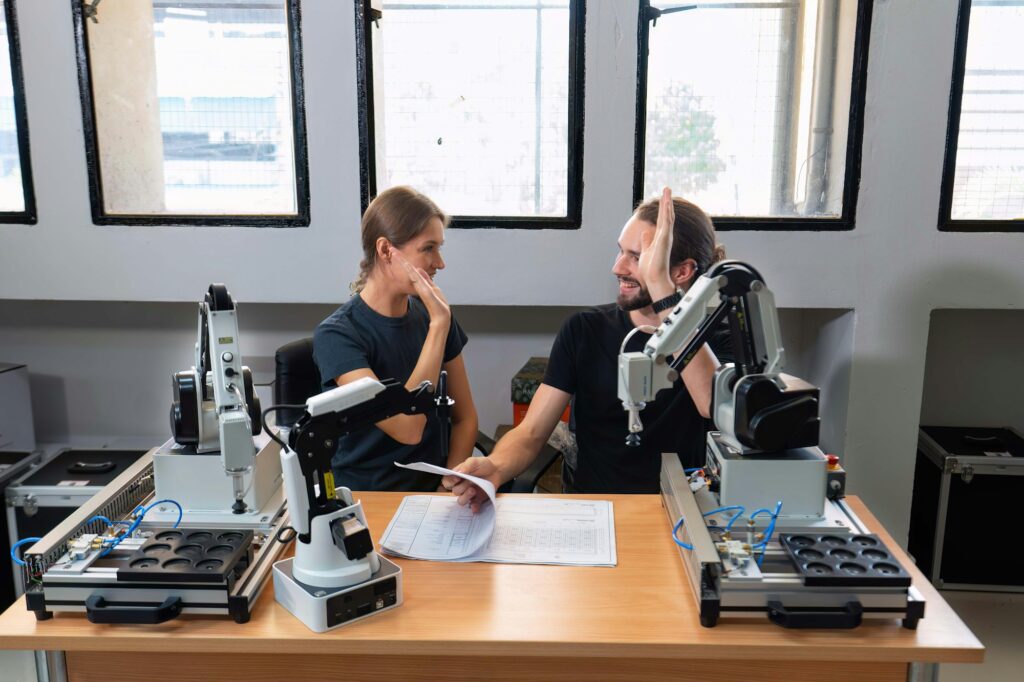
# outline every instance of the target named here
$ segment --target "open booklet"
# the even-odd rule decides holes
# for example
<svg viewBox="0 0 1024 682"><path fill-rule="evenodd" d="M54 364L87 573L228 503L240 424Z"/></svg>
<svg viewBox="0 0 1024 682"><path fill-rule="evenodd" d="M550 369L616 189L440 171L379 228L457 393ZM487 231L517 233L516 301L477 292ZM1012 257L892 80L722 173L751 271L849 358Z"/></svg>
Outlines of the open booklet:
<svg viewBox="0 0 1024 682"><path fill-rule="evenodd" d="M473 482L486 492L489 499L476 514L467 506L460 506L454 496L416 495L405 497L382 536L381 547L385 553L400 557L440 561L520 563L591 566L615 566L617 562L612 504L608 501L555 499L526 496L496 498L494 486L488 481L444 468L420 462L409 465L395 464L405 468L443 475L453 475Z"/></svg>

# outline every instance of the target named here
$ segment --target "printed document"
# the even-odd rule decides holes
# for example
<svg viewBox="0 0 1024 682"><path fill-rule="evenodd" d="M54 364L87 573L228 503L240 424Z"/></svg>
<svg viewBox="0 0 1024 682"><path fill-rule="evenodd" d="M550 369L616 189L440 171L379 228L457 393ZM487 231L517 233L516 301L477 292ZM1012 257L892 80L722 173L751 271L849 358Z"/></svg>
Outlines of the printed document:
<svg viewBox="0 0 1024 682"><path fill-rule="evenodd" d="M416 463L402 467L444 475L455 475L473 482L486 492L489 499L475 515L468 506L460 506L454 496L417 495L405 497L380 541L383 551L394 556L440 561L522 563L591 566L615 566L617 562L612 504L608 501L539 498L530 496L496 498L494 487L488 481L425 463Z"/></svg>

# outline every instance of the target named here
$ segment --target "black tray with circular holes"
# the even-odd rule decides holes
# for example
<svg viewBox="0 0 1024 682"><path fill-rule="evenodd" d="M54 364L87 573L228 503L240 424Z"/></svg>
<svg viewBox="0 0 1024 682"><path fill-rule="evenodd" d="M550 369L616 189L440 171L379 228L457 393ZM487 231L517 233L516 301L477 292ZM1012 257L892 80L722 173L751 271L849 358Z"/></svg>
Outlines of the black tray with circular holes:
<svg viewBox="0 0 1024 682"><path fill-rule="evenodd" d="M146 542L126 559L124 566L118 569L117 576L118 581L149 582L195 582L227 584L230 588L252 560L253 550L252 546L253 532L235 529L189 529L157 528Z"/></svg>
<svg viewBox="0 0 1024 682"><path fill-rule="evenodd" d="M793 533L780 535L779 541L793 561L805 585L810 586L884 587L907 587L911 585L911 577L884 544L878 535Z"/></svg>

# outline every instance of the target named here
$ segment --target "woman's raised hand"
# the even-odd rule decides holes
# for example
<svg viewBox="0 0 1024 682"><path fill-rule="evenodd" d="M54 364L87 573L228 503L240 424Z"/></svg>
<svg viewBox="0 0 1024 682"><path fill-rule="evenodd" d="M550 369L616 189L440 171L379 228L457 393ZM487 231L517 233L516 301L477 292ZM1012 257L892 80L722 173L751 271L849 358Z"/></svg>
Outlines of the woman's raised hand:
<svg viewBox="0 0 1024 682"><path fill-rule="evenodd" d="M395 258L409 277L417 296L423 303L429 314L431 323L444 324L446 329L451 319L450 307L441 290L423 269L415 267L395 248L392 253Z"/></svg>

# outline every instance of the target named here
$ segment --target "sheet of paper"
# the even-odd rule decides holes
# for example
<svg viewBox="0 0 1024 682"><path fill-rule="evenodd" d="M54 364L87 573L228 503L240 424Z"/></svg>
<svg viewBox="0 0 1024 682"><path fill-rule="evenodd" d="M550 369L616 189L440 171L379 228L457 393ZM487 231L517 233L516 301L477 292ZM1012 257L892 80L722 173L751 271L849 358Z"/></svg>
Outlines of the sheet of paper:
<svg viewBox="0 0 1024 682"><path fill-rule="evenodd" d="M419 463L404 467L441 474L453 474L473 481L486 491L490 499L476 515L467 507L459 505L455 497L418 495L405 497L381 538L382 549L387 553L401 557L430 560L599 566L614 566L617 562L612 503L600 500L553 499L527 496L496 499L494 489L489 482L428 464Z"/></svg>
<svg viewBox="0 0 1024 682"><path fill-rule="evenodd" d="M497 500L495 529L489 543L467 560L491 562L599 566L616 566L617 560L612 502L605 500L582 500L526 496L501 498Z"/></svg>
<svg viewBox="0 0 1024 682"><path fill-rule="evenodd" d="M381 539L381 546L387 553L400 556L433 560L458 560L474 553L487 543L493 532L495 521L495 487L486 480L426 463L419 462L407 465L396 463L398 467L443 475L453 475L473 482L486 492L491 503L484 503L476 515L471 509L459 505L454 497L412 496L404 498L398 510Z"/></svg>

